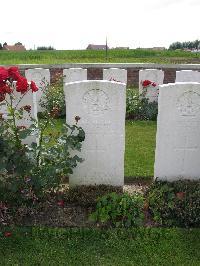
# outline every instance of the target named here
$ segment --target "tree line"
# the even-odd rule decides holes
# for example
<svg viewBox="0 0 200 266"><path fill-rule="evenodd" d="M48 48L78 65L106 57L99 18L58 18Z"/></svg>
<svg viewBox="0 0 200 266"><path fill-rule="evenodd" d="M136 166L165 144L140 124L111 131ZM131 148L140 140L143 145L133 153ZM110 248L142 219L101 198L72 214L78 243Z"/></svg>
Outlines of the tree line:
<svg viewBox="0 0 200 266"><path fill-rule="evenodd" d="M192 41L178 42L178 41L171 44L169 47L170 50L183 49L196 49L196 50L200 49L200 40L196 39L198 40Z"/></svg>

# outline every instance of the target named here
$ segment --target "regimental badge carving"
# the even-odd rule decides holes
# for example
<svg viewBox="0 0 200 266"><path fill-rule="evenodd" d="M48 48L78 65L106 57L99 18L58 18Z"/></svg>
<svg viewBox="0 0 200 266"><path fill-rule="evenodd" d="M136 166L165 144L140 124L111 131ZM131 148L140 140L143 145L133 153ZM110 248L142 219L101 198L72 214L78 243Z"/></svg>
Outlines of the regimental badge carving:
<svg viewBox="0 0 200 266"><path fill-rule="evenodd" d="M96 89L93 89L89 90L84 94L82 99L83 99L84 106L87 110L88 113L96 116L97 115L102 115L103 113L109 109L109 103L110 103L108 95L102 90Z"/></svg>
<svg viewBox="0 0 200 266"><path fill-rule="evenodd" d="M192 91L190 91L182 94L177 101L177 108L181 116L195 116L198 111L199 113L200 109L200 94L197 93Z"/></svg>

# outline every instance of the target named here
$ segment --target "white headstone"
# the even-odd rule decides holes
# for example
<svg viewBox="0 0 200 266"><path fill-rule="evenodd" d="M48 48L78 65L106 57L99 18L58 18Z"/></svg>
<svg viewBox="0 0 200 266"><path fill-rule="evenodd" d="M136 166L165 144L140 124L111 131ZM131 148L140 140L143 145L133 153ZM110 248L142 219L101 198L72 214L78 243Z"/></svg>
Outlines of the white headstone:
<svg viewBox="0 0 200 266"><path fill-rule="evenodd" d="M200 82L200 72L196 71L188 70L182 70L180 71L176 71L176 82Z"/></svg>
<svg viewBox="0 0 200 266"><path fill-rule="evenodd" d="M127 84L127 70L123 69L115 68L110 68L108 69L103 69L103 80L114 81L125 83Z"/></svg>
<svg viewBox="0 0 200 266"><path fill-rule="evenodd" d="M29 69L25 71L25 75L28 81L34 81L38 87L39 89L37 93L37 111L40 112L44 111L40 104L40 101L43 99L44 91L50 83L50 73L49 69L36 68L34 69Z"/></svg>
<svg viewBox="0 0 200 266"><path fill-rule="evenodd" d="M103 184L115 186L123 186L124 182L124 161L125 139L125 128L126 92L124 83L96 80L86 81L70 83L66 83L64 88L66 104L66 122L73 125L75 116L80 116L79 126L80 126L85 130L86 138L83 143L82 150L79 156L85 160L81 163L75 168L73 175L70 176L69 180L70 186L83 185L96 185Z"/></svg>
<svg viewBox="0 0 200 266"><path fill-rule="evenodd" d="M63 80L64 84L66 83L78 81L87 80L87 69L77 68L71 68L67 69L64 69L63 72Z"/></svg>
<svg viewBox="0 0 200 266"><path fill-rule="evenodd" d="M140 95L144 95L147 99L148 97L149 102L153 102L158 100L159 88L158 86L163 84L164 77L164 73L162 70L154 69L147 69L143 70L140 70L139 73L139 93ZM151 85L145 88L141 85L144 80L148 80L152 82L157 84L157 86L153 86Z"/></svg>
<svg viewBox="0 0 200 266"><path fill-rule="evenodd" d="M200 83L194 83L181 83L169 84L160 86L160 90L158 102L159 107L158 114L156 143L155 164L154 177L160 179L171 181L179 179L200 179Z"/></svg>

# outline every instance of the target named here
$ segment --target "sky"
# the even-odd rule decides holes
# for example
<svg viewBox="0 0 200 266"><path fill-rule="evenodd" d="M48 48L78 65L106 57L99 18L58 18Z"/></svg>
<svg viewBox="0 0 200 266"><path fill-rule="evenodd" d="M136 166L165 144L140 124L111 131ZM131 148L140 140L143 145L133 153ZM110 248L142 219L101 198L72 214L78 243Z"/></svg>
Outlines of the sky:
<svg viewBox="0 0 200 266"><path fill-rule="evenodd" d="M52 46L58 50L85 49L90 44L105 44L107 38L109 48L120 46L127 46L134 49L140 47L164 47L168 48L170 44L176 41L193 41L200 38L200 24L199 20L200 8L200 0L97 0L13 0L8 1L1 1L0 7L1 11L0 22L1 20L0 37L0 44L6 42L10 45L20 41L24 44L27 49L33 49L39 46Z"/></svg>

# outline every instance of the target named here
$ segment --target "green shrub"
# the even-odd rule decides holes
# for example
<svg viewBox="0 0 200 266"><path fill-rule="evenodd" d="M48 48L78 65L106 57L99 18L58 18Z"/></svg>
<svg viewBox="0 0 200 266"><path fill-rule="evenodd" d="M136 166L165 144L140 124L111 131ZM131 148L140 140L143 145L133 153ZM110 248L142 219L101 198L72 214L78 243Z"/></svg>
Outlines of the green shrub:
<svg viewBox="0 0 200 266"><path fill-rule="evenodd" d="M185 227L191 226L196 227L200 227L200 181L179 180L175 182L166 182L156 181L150 188L148 192L149 209L152 216L155 221L162 225L169 225Z"/></svg>
<svg viewBox="0 0 200 266"><path fill-rule="evenodd" d="M145 98L140 96L139 95L136 91L131 88L128 88L127 90L126 105L126 113L127 119L140 120L157 120L158 109L158 105L157 102L148 102L148 99Z"/></svg>
<svg viewBox="0 0 200 266"><path fill-rule="evenodd" d="M64 117L66 113L65 100L65 98L63 88L63 77L59 75L58 75L55 77L55 81L51 85L47 84L44 82L45 86L40 88L41 89L43 90L44 96L41 100L41 105L44 109L46 111L50 113L53 111L51 110L57 110L56 117ZM44 117L42 116L44 115L40 114L41 117Z"/></svg>
<svg viewBox="0 0 200 266"><path fill-rule="evenodd" d="M144 200L142 195L138 194L132 195L132 196L128 194L121 194L121 195L113 192L102 197L101 197L97 200L96 211L91 214L90 217L91 220L105 224L111 224L112 226L119 227L123 227L138 226L142 224L144 219L143 209L144 205Z"/></svg>
<svg viewBox="0 0 200 266"><path fill-rule="evenodd" d="M52 135L50 132L47 136L44 132L48 126L55 127L55 120L54 118L57 114L57 109L55 108L50 112L44 112L45 118L40 122L40 126L29 114L29 120L31 124L28 129L25 125L18 126L17 121L23 118L24 113L30 114L31 106L26 105L18 109L18 103L13 102L13 90L8 96L11 100L6 103L8 112L7 119L0 113L0 202L17 204L26 203L34 203L37 199L42 198L49 192L55 192L59 187L61 183L68 175L73 173L73 170L82 159L76 153L76 151L80 152L82 144L85 138L85 134L82 128L77 126L78 121L80 117L76 116L74 125L65 124L57 135ZM23 144L23 140L32 135L38 136L38 145L34 141L29 145ZM5 98L2 99L1 105L5 105ZM21 101L25 94L18 100ZM75 152L72 154L73 149Z"/></svg>
<svg viewBox="0 0 200 266"><path fill-rule="evenodd" d="M45 137L43 133L48 123L54 126L53 121L43 120L40 124L39 145L37 146L34 142L30 148L21 144L21 148L16 147L9 139L9 135L0 136L0 147L2 138L3 140L4 149L0 149L0 201L17 204L26 203L33 203L38 199L44 198L47 193L54 192L59 189L60 184L64 181L68 175L73 173L73 169L77 166L78 163L84 160L75 154L71 154L72 150L77 151L81 151L82 141L84 141L85 135L84 130L76 125L64 125L61 131L57 136L53 135L53 143L51 133Z"/></svg>

